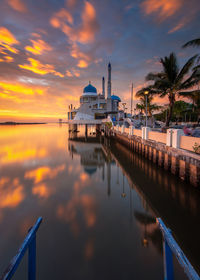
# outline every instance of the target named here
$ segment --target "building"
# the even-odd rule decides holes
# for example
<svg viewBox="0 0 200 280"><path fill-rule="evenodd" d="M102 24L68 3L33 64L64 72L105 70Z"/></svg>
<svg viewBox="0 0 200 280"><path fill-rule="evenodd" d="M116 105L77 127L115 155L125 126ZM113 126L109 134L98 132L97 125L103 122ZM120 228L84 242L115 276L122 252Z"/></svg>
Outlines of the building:
<svg viewBox="0 0 200 280"><path fill-rule="evenodd" d="M83 93L80 97L80 107L77 109L73 108L72 103L69 107L68 116L68 120L86 120L103 119L110 115L111 117L116 119L118 117L119 109L119 104L121 100L118 96L114 95L111 95L111 65L109 62L108 67L108 74L107 93L107 97L106 99L105 92L105 80L103 76L102 81L102 93L100 94L97 93L97 89L89 82L89 84L83 89Z"/></svg>

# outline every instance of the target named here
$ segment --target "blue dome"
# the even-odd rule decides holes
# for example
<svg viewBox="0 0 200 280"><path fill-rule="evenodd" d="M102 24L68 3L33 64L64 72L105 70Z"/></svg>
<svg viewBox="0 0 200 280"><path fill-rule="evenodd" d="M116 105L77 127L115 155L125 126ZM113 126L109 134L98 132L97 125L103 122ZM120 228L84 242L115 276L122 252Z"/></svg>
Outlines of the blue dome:
<svg viewBox="0 0 200 280"><path fill-rule="evenodd" d="M89 175L95 174L94 173L98 170L96 169L98 168L94 167L90 166L92 167L84 167L84 171Z"/></svg>
<svg viewBox="0 0 200 280"><path fill-rule="evenodd" d="M118 96L114 95L112 95L111 98L113 100L117 100L115 101L121 102L121 100Z"/></svg>
<svg viewBox="0 0 200 280"><path fill-rule="evenodd" d="M89 85L85 87L83 91L83 93L97 93L97 89L93 86L91 84L87 84Z"/></svg>

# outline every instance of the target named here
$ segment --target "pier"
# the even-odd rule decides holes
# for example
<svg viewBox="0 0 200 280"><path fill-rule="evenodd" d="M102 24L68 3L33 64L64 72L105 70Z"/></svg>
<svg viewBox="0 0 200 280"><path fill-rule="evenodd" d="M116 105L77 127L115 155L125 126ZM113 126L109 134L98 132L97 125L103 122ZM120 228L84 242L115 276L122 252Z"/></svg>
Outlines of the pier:
<svg viewBox="0 0 200 280"><path fill-rule="evenodd" d="M170 129L165 133L158 132L154 131L150 131L150 128L143 127L142 130L136 129L132 127L128 128L123 127L113 127L109 130L105 125L104 127L106 136L111 138L121 143L126 146L134 153L138 153L168 171L178 176L183 180L188 181L192 185L199 188L200 186L200 155L194 152L195 145L200 145L200 138L194 137L190 137L182 135L181 130Z"/></svg>

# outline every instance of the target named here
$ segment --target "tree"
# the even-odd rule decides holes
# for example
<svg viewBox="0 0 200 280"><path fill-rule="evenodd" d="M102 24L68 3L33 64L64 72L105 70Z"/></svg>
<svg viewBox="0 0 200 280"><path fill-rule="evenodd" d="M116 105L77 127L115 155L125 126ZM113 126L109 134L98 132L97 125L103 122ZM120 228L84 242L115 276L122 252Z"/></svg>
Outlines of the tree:
<svg viewBox="0 0 200 280"><path fill-rule="evenodd" d="M192 90L194 91L186 92L180 92L180 96L186 97L190 99L192 102L192 110L194 114L194 116L195 114L198 120L200 116L200 90Z"/></svg>
<svg viewBox="0 0 200 280"><path fill-rule="evenodd" d="M150 87L145 87L147 88L143 88L136 93L136 97L140 97L139 101L140 102L136 104L136 108L140 110L141 113L145 112L146 108L146 99L147 101L147 112L150 117L152 117L153 111L159 110L161 107L156 104L152 103L153 99L153 94L155 94L155 91ZM146 98L145 91L148 91L147 97Z"/></svg>
<svg viewBox="0 0 200 280"><path fill-rule="evenodd" d="M161 72L157 73L149 73L146 78L147 81L154 81L154 84L149 87L162 98L167 96L169 104L168 103L169 108L167 117L166 121L166 125L168 128L173 112L174 104L177 97L181 91L186 90L191 88L198 83L199 79L199 75L197 75L197 70L195 70L191 73L190 73L197 57L196 55L189 59L181 69L179 69L175 53L171 53L170 55L160 59L160 62L163 68Z"/></svg>
<svg viewBox="0 0 200 280"><path fill-rule="evenodd" d="M176 101L174 105L174 115L173 113L175 120L176 118L176 122L181 118L183 119L184 118L184 114L190 111L191 111L191 104L184 102L186 101L178 100L180 101Z"/></svg>

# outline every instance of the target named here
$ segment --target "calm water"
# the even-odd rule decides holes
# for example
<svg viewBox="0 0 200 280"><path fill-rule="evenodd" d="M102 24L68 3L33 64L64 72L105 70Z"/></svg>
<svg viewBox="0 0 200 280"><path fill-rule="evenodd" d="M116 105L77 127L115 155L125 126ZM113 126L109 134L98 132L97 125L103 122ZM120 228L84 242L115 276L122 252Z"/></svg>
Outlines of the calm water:
<svg viewBox="0 0 200 280"><path fill-rule="evenodd" d="M108 141L101 143L90 143L68 140L68 127L53 125L35 125L31 126L1 126L0 143L0 275L15 253L31 225L36 221L37 217L42 216L44 220L37 235L38 269L38 280L49 279L137 279L163 279L162 248L162 242L161 235L155 222L155 217L160 216L173 231L174 235L192 262L195 268L199 270L199 240L200 230L199 226L200 200L199 193L173 176L135 154L131 156L129 151L117 143L112 144ZM20 280L25 279L27 271L27 259L21 265L14 279ZM176 279L186 279L176 262L175 271ZM89 130L89 135L93 136L93 130Z"/></svg>

